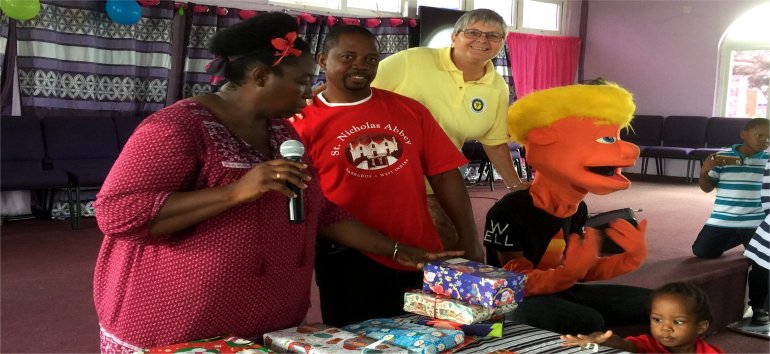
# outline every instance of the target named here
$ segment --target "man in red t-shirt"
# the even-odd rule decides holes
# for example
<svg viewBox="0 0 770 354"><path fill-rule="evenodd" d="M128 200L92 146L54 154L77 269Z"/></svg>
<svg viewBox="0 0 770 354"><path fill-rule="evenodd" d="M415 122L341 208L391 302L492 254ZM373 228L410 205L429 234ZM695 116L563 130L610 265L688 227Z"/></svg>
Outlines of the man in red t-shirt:
<svg viewBox="0 0 770 354"><path fill-rule="evenodd" d="M370 83L375 77L380 54L373 34L361 26L337 26L327 34L323 50L317 58L327 77L327 86L303 112L302 116L295 117L294 124L318 173L321 186L328 199L351 212L356 218L400 243L432 251L442 250L442 244L426 206L425 176L459 232L460 240L456 249L465 251L465 257L476 260L483 260L468 194L458 168L467 162L426 109L415 100L387 91L371 88ZM317 248L316 265L316 278L319 288L323 321L328 324L341 326L372 318L393 316L403 313L403 292L408 289L421 287L423 273L399 265L390 258L361 253L321 239Z"/></svg>

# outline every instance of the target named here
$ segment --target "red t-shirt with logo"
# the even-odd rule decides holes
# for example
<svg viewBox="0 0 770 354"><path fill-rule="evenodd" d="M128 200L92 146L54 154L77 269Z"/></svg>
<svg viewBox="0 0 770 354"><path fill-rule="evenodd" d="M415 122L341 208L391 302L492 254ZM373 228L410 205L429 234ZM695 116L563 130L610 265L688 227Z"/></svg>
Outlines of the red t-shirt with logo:
<svg viewBox="0 0 770 354"><path fill-rule="evenodd" d="M328 199L346 209L362 222L401 243L431 251L442 250L441 241L428 212L424 177L439 174L464 165L467 161L462 154L452 143L427 109L415 100L387 91L372 88L372 96L357 102L331 105L318 96L292 121L306 147L306 151L318 173L321 186ZM368 254L371 258L388 267L405 270L414 270L401 266L390 258Z"/></svg>

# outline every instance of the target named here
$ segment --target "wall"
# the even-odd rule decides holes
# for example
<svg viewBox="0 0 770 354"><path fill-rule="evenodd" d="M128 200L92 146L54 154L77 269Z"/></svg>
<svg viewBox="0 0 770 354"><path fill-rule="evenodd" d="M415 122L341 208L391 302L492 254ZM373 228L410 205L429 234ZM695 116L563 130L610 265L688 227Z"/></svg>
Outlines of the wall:
<svg viewBox="0 0 770 354"><path fill-rule="evenodd" d="M722 36L731 23L746 11L766 0L653 1L625 0L589 0L584 76L587 80L598 76L617 82L635 94L638 114L679 115L698 115L711 116L713 112L718 60L718 46Z"/></svg>

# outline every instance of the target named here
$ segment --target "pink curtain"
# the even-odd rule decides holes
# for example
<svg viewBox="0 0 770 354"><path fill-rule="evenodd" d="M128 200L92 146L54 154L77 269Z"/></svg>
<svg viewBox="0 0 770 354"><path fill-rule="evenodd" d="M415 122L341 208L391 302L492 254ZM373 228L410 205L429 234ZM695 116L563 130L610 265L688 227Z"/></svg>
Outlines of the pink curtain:
<svg viewBox="0 0 770 354"><path fill-rule="evenodd" d="M547 36L518 33L508 33L507 42L510 53L511 68L517 97L522 97L532 92L553 87L568 85L573 83L576 75L580 49L580 39L576 37L569 37Z"/></svg>

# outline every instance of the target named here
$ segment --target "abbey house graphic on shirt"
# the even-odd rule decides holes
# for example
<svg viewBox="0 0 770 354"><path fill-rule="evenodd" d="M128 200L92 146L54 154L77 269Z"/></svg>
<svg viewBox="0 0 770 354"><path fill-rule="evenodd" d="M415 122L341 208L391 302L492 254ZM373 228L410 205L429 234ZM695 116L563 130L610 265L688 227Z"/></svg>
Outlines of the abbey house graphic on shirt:
<svg viewBox="0 0 770 354"><path fill-rule="evenodd" d="M387 134L363 135L356 138L348 144L348 150L346 154L347 160L359 169L366 170L375 170L387 167L396 163L402 154L398 139L394 136Z"/></svg>

